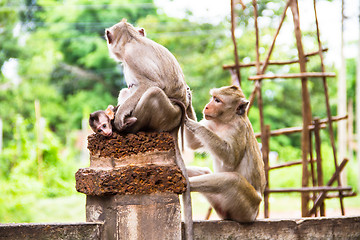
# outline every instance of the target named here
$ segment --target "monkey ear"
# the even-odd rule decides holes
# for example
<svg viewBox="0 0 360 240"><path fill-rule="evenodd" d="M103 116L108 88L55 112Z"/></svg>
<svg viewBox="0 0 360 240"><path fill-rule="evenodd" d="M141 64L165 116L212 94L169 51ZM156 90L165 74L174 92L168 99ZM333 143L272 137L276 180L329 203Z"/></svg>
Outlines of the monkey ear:
<svg viewBox="0 0 360 240"><path fill-rule="evenodd" d="M141 36L145 37L146 35L144 28L139 28L138 31L139 32Z"/></svg>
<svg viewBox="0 0 360 240"><path fill-rule="evenodd" d="M126 17L125 19L124 17L121 21L121 22L126 23L127 21Z"/></svg>
<svg viewBox="0 0 360 240"><path fill-rule="evenodd" d="M110 120L113 120L114 118L114 107L112 105L108 105L107 109L105 111L106 116L109 117Z"/></svg>
<svg viewBox="0 0 360 240"><path fill-rule="evenodd" d="M239 104L236 110L236 114L238 115L242 115L246 113L247 105L248 107L249 102L248 100L242 99Z"/></svg>
<svg viewBox="0 0 360 240"><path fill-rule="evenodd" d="M107 40L108 44L111 44L112 42L112 36L111 32L107 29L105 32L105 37Z"/></svg>

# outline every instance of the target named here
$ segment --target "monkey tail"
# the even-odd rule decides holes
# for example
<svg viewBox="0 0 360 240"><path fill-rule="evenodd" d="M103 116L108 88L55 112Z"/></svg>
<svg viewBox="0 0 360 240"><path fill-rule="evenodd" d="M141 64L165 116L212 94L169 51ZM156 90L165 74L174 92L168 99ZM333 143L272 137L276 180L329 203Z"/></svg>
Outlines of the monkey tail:
<svg viewBox="0 0 360 240"><path fill-rule="evenodd" d="M183 102L177 99L172 98L168 98L174 103L177 104L180 108L182 113L181 117L180 126L179 125L181 132L181 150L184 151L184 126L185 122L186 108Z"/></svg>

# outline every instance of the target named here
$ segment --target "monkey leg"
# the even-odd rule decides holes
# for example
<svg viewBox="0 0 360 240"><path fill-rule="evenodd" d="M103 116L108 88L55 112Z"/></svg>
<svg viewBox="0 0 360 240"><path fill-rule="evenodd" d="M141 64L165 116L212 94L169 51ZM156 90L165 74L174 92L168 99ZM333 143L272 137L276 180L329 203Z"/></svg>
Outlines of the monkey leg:
<svg viewBox="0 0 360 240"><path fill-rule="evenodd" d="M198 176L206 174L210 174L212 173L210 169L206 167L199 167L195 166L191 166L186 168L189 178L190 177Z"/></svg>
<svg viewBox="0 0 360 240"><path fill-rule="evenodd" d="M234 220L240 222L247 222L254 221L258 214L259 205L262 199L262 197L244 177L235 172L220 172L222 173L206 174L189 178L191 191L203 193L219 216L224 219Z"/></svg>
<svg viewBox="0 0 360 240"><path fill-rule="evenodd" d="M157 87L151 87L143 94L135 108L131 116L138 118L136 122L131 128L132 132L136 132L140 130L147 130L147 129L159 131L170 131L174 129L180 125L182 115L180 107L177 105L173 104L163 90Z"/></svg>

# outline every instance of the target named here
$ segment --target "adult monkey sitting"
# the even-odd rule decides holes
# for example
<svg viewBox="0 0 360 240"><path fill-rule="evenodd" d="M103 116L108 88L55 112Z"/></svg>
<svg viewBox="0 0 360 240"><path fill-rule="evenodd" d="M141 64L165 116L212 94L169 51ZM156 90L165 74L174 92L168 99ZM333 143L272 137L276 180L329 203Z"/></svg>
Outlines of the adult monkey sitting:
<svg viewBox="0 0 360 240"><path fill-rule="evenodd" d="M169 99L174 99L184 103L186 109L192 106L186 95L187 86L185 82L183 73L179 64L175 58L166 48L144 36L144 30L140 31L127 22L124 18L122 21L105 30L105 34L110 55L116 60L123 63L124 74L126 82L131 94L117 110L115 117L114 125L118 130L123 131L125 119L130 116L137 118L137 122L127 131L133 132L150 129L160 131L170 131L179 126L182 117L181 108ZM194 115L189 117L194 119Z"/></svg>
<svg viewBox="0 0 360 240"><path fill-rule="evenodd" d="M190 190L203 193L217 213L223 219L234 220L240 222L247 222L254 221L258 215L259 205L262 199L266 183L264 167L259 147L254 134L253 129L246 113L248 103L241 89L236 86L228 86L211 90L212 99L205 107L203 111L204 119L198 123L188 118L185 120L186 130L186 137L188 141L188 145L193 149L197 149L202 148L211 154L214 159L213 164L215 173L211 173L207 168L188 168L188 173L190 181Z"/></svg>
<svg viewBox="0 0 360 240"><path fill-rule="evenodd" d="M187 86L185 82L183 73L179 64L175 58L166 48L155 42L145 37L143 29L137 29L124 20L105 30L105 35L110 54L114 59L123 63L124 74L126 83L131 94L118 108L115 115L114 126L117 130L121 131L136 132L140 130L144 130L167 131L172 132L176 139L178 130L184 116L184 110L190 113L190 118L195 119L190 101L187 95ZM191 202L189 184L187 173L176 140L176 160L177 164L183 173L187 181L187 189L183 196L185 216L185 231L187 240L193 239L193 228ZM130 125L126 124L128 118L135 118L136 122Z"/></svg>

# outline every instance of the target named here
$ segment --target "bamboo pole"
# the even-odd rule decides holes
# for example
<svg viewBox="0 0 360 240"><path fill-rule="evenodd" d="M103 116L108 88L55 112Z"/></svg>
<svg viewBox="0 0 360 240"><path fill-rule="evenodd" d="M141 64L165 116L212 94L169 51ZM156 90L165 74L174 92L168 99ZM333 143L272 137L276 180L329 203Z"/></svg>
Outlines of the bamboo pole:
<svg viewBox="0 0 360 240"><path fill-rule="evenodd" d="M231 35L234 47L234 55L236 71L237 81L238 79L238 85L241 86L241 76L239 67L239 63L237 46L235 34L236 19L235 18L235 9L234 11L235 4L234 0L231 0Z"/></svg>
<svg viewBox="0 0 360 240"><path fill-rule="evenodd" d="M294 60L283 61L269 60L268 65L285 65L299 63L299 61L298 59L294 59ZM240 63L239 66L240 68L247 67L252 67L256 66L256 62L249 62L251 63L243 64L245 63ZM308 61L308 57L314 56L320 53L318 52L320 51L316 51L306 54L305 55L307 61ZM232 64L228 65L223 65L223 68L224 70L236 68L235 64ZM328 48L325 48L321 50L324 52L328 51ZM264 66L264 62L260 62L260 66Z"/></svg>
<svg viewBox="0 0 360 240"><path fill-rule="evenodd" d="M270 127L271 126L267 125L265 127L265 132L264 141L262 141L262 148L264 164L266 181L266 185L264 195L264 216L265 218L269 218L269 190L270 186L269 181L269 162L270 142Z"/></svg>
<svg viewBox="0 0 360 240"><path fill-rule="evenodd" d="M263 66L261 70L261 74L262 72L263 74L268 66L269 60L271 56L273 49L275 45L276 40L281 28L286 16L286 12L289 6L291 0L288 0L285 7L282 15L281 18L280 22L272 42L267 55Z"/></svg>
<svg viewBox="0 0 360 240"><path fill-rule="evenodd" d="M302 164L302 160L298 161L288 162L281 164L279 164L275 166L269 167L269 170L273 170L282 168L287 167L298 165ZM315 160L311 161L314 162L315 162ZM310 161L307 163L311 163Z"/></svg>
<svg viewBox="0 0 360 240"><path fill-rule="evenodd" d="M298 192L302 193L307 192L305 193L314 192L321 192L325 193L331 191L340 191L338 190L345 191L351 191L352 189L352 187L336 187L325 186L321 187L310 187L294 188L290 188L274 189L270 189L269 188L268 193L283 193ZM314 210L313 214L315 212Z"/></svg>
<svg viewBox="0 0 360 240"><path fill-rule="evenodd" d="M257 74L260 74L260 63L259 44L259 35L258 24L257 17L258 19L257 5L256 0L253 0L252 3L254 10L254 20L255 32L256 40L255 44L256 60L255 65ZM247 116L255 100L256 95L259 91L260 85L261 84L260 81L256 81L254 87L254 88L249 98L249 106L247 110ZM263 119L260 119L260 124L262 128L264 126ZM259 108L260 113L260 117L262 114L262 109L260 110Z"/></svg>
<svg viewBox="0 0 360 240"><path fill-rule="evenodd" d="M309 158L310 169L312 184L313 187L316 187L317 185L317 178L315 174L315 169L314 165L313 152L312 135L312 133L313 132L309 131L309 154L310 160ZM314 192L311 197L312 201L314 202L316 198L316 192ZM317 213L315 213L315 216L317 216Z"/></svg>
<svg viewBox="0 0 360 240"><path fill-rule="evenodd" d="M302 132L303 128L304 127L288 127L290 128L285 128L274 130L273 129L270 133L271 136L275 136L297 133ZM348 118L348 115L344 115L346 116L339 116L331 117L331 122L343 120ZM326 123L328 122L328 118L327 118L319 121L321 129L326 128ZM315 130L314 129L314 124L312 124L308 126L309 131ZM261 136L261 133L255 133L255 137L257 138Z"/></svg>
<svg viewBox="0 0 360 240"><path fill-rule="evenodd" d="M311 121L311 114L310 99L308 90L307 85L307 77L303 76L301 79L302 91L302 106L303 126L301 146L302 146L302 159L303 163L302 174L302 187L308 187L308 182L309 176L307 162L308 161L309 147L308 139L309 133L308 127ZM296 42L299 58L300 72L305 74L306 70L306 62L303 50L303 45L302 45L300 24L299 15L298 5L297 0L291 0L290 5L293 17L294 27ZM301 203L302 207L302 216L305 217L309 216L308 210L309 206L309 194L304 192L302 195L302 199Z"/></svg>
<svg viewBox="0 0 360 240"><path fill-rule="evenodd" d="M266 75L262 75L252 76L248 77L248 81L249 80L255 81L265 79L274 79L279 78L284 79L295 78L299 78L318 77L336 77L336 74L334 73L328 72L330 73L316 72L303 72L299 73L282 74Z"/></svg>
<svg viewBox="0 0 360 240"><path fill-rule="evenodd" d="M329 121L328 127L333 154L334 162L336 168L338 167L337 156L333 126L332 125L331 110L329 100L328 88L327 83L325 75L322 79L323 82L325 99L327 114ZM314 11L316 24L317 34L318 47L319 49L319 54L321 62L321 71L325 73L325 68L323 56L322 51L322 45L320 37L320 33L317 14L316 4L316 0L313 0ZM340 204L342 215L345 215L342 196L341 192L339 192L340 200ZM341 186L340 178L339 176L338 183Z"/></svg>
<svg viewBox="0 0 360 240"><path fill-rule="evenodd" d="M331 178L326 185L326 186L330 186L338 179L339 175L347 163L349 161L346 159L344 159L339 166L335 171ZM320 194L314 203L314 204L311 210L309 211L310 215L314 213L315 212L317 207L318 207L322 204L326 197L326 192L324 192ZM338 187L341 188L343 187ZM340 188L339 190L341 190ZM339 192L340 194L340 191Z"/></svg>
<svg viewBox="0 0 360 240"><path fill-rule="evenodd" d="M314 121L314 125L315 147L316 152L317 174L317 185L319 186L323 186L323 175L322 164L321 149L320 130L320 122L319 118L315 118ZM325 216L325 205L323 202L320 206L320 214L321 216Z"/></svg>

